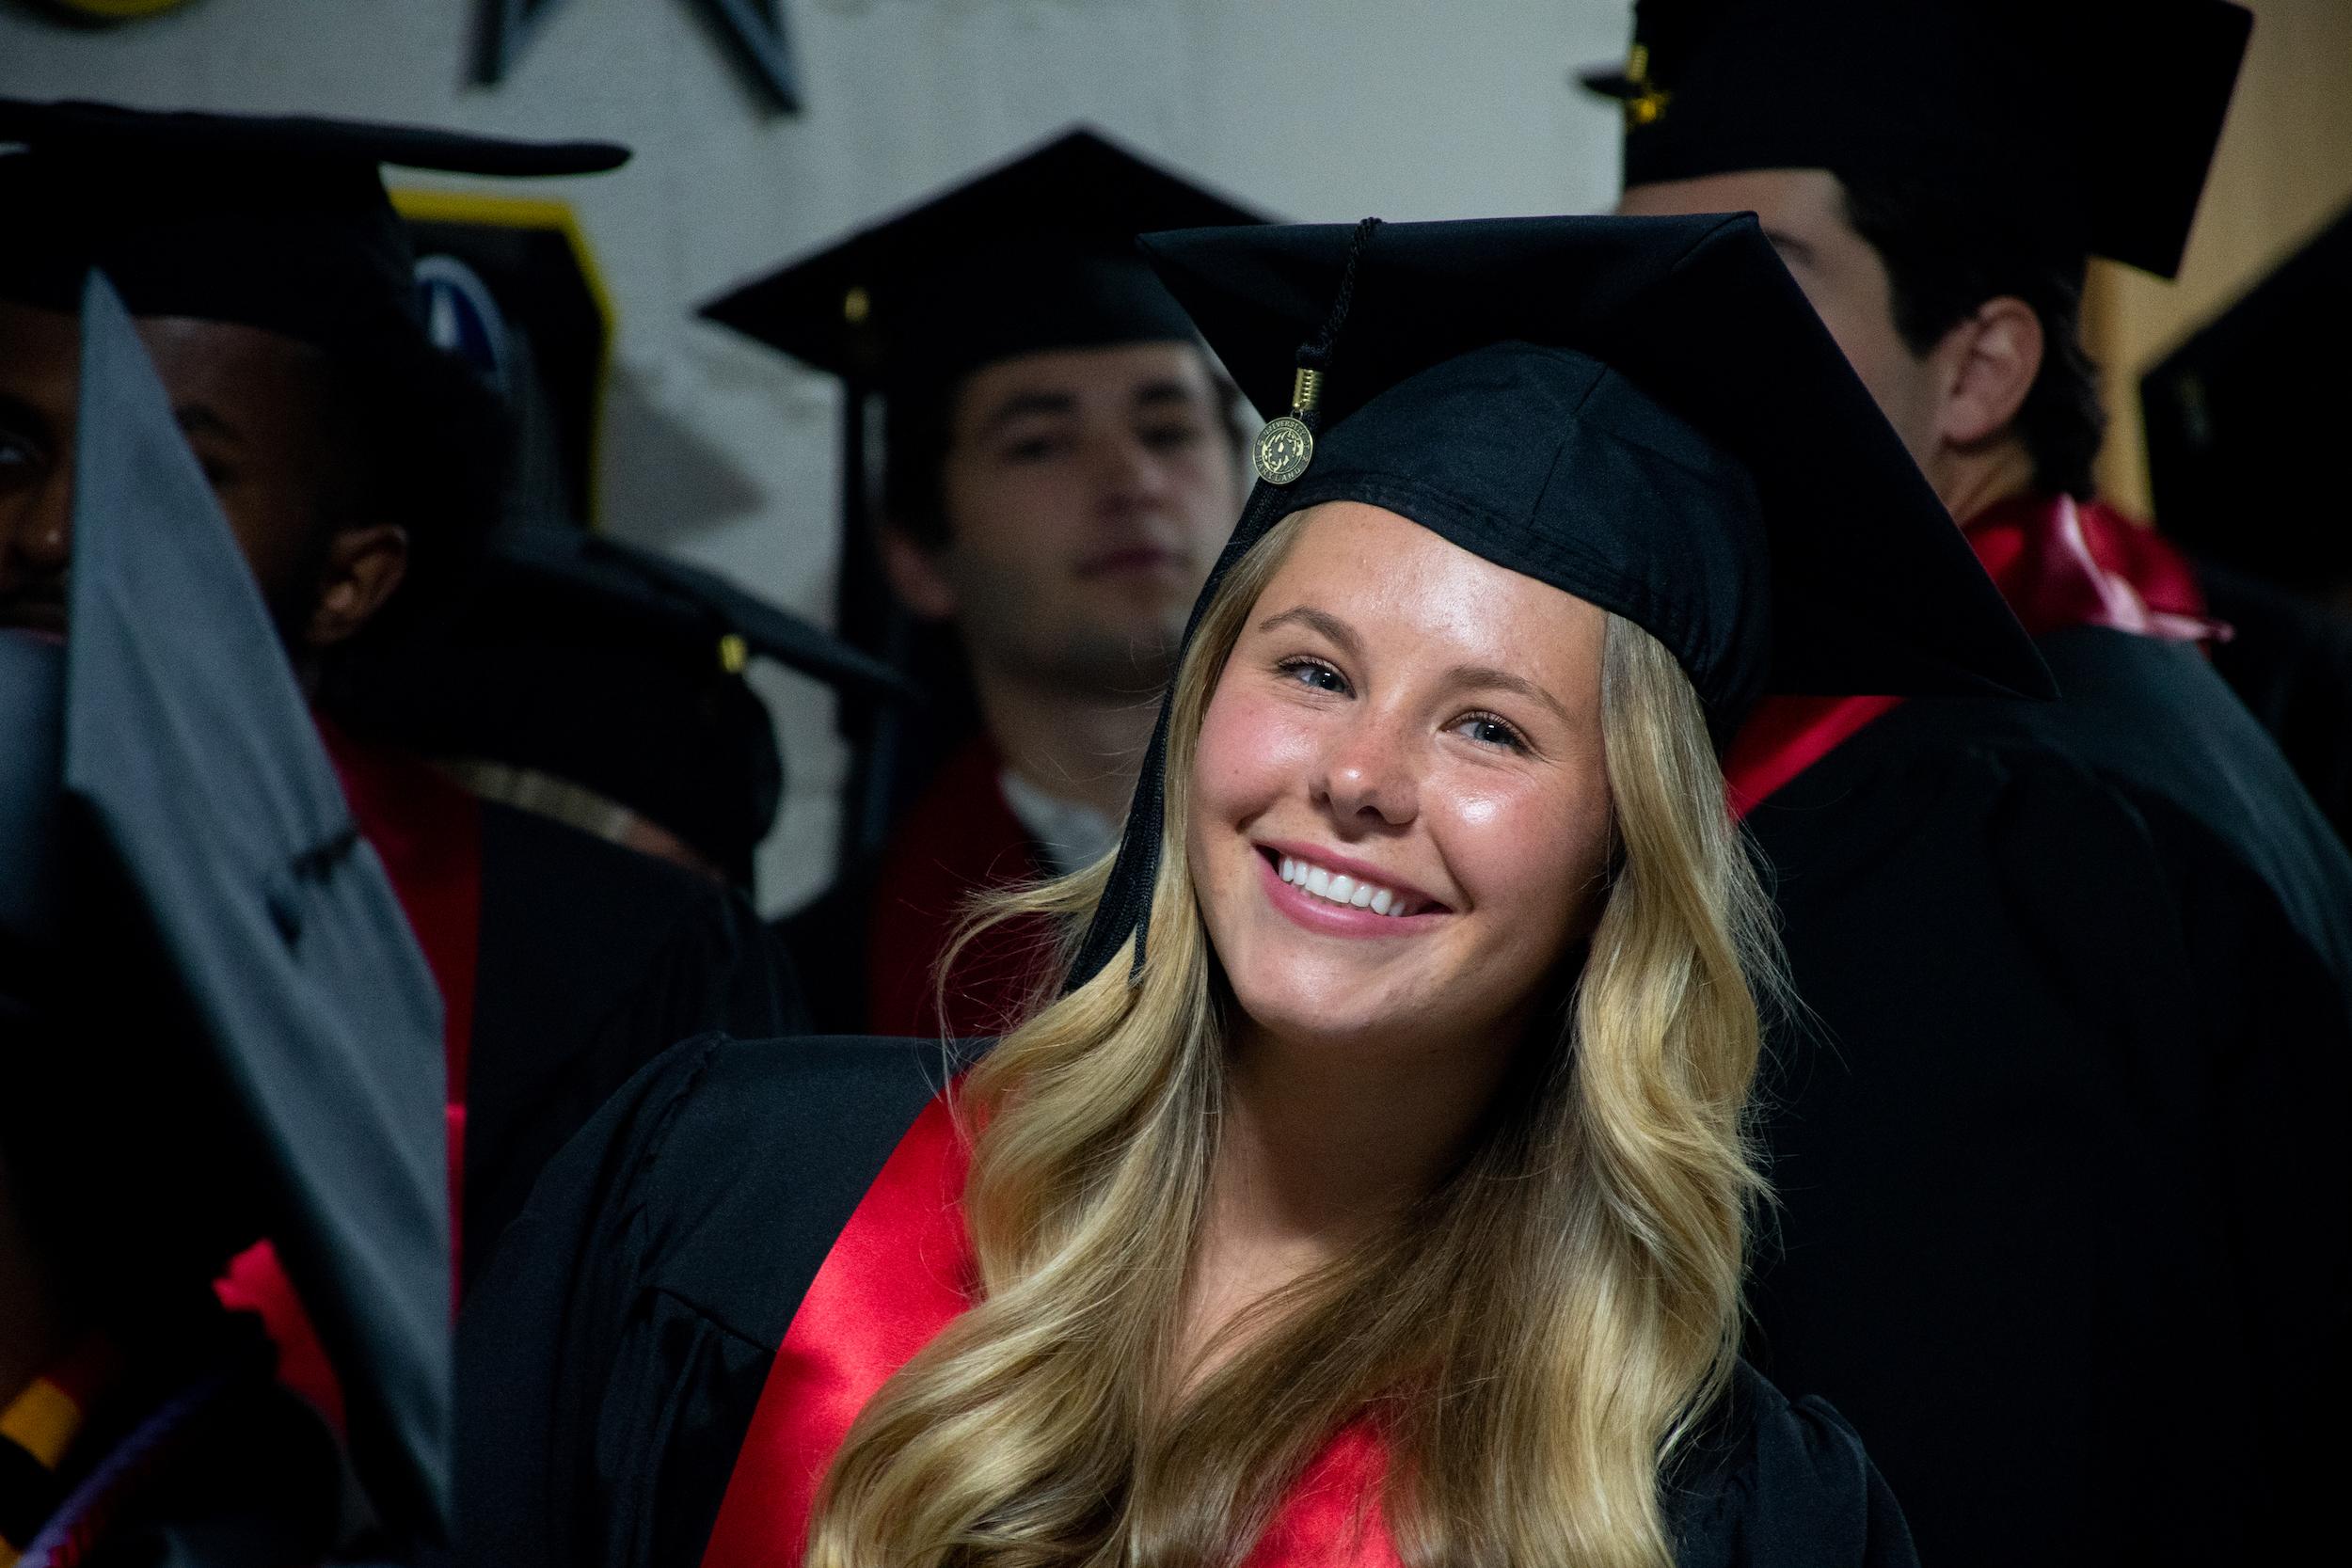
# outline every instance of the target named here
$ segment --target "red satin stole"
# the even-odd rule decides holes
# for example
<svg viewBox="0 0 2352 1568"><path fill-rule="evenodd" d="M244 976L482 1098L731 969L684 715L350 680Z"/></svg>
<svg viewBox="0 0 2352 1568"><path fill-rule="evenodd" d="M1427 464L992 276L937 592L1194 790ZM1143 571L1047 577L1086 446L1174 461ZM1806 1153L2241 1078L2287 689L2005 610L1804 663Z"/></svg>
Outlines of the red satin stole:
<svg viewBox="0 0 2352 1568"><path fill-rule="evenodd" d="M374 848L436 982L443 1003L453 1268L459 1252L465 1109L463 1094L469 1051L481 910L481 810L476 800L418 759L357 740L322 715L314 717L357 826ZM344 1425L341 1386L315 1330L267 1240L235 1258L215 1291L227 1307L258 1312L278 1352L278 1380L312 1403L340 1433Z"/></svg>
<svg viewBox="0 0 2352 1568"><path fill-rule="evenodd" d="M1963 534L2028 635L2038 638L2070 626L2097 626L2170 641L2226 640L2229 628L2205 618L2203 597L2186 560L2165 539L2103 504L2038 495L1999 503L1963 525ZM1763 701L1724 754L1724 768L1732 810L1740 816L1901 701L1896 696L1867 695L1844 697L1772 697Z"/></svg>
<svg viewBox="0 0 2352 1568"><path fill-rule="evenodd" d="M968 1153L945 1101L934 1099L908 1130L837 1237L796 1312L765 1383L702 1561L705 1568L780 1568L802 1561L817 1490L853 1420L884 1382L971 1304L977 1275L961 1208ZM1308 1467L1248 1560L1249 1568L1402 1568L1379 1520L1378 1497L1386 1462L1376 1434L1361 1423L1341 1433Z"/></svg>

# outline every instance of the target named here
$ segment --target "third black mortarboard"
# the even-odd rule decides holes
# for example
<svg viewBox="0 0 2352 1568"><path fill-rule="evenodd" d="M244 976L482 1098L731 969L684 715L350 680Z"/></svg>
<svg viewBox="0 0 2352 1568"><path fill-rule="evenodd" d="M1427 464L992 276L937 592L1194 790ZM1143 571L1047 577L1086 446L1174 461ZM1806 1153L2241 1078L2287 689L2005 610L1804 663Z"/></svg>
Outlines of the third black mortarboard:
<svg viewBox="0 0 2352 1568"><path fill-rule="evenodd" d="M752 658L770 658L839 689L846 705L908 694L891 668L708 571L569 527L512 527L494 540L474 592L448 616L402 639L353 651L333 673L329 700L338 720L432 758L523 769L588 792L672 832L740 883L750 884L753 852L772 826L785 781L768 708L743 677Z"/></svg>
<svg viewBox="0 0 2352 1568"><path fill-rule="evenodd" d="M2251 26L2250 13L2226 0L1638 0L1633 51L1626 67L1585 73L1585 85L1628 105L1623 173L1628 186L1754 169L1809 168L1915 182L2064 252L2101 254L2168 277L2177 271Z"/></svg>
<svg viewBox="0 0 2352 1568"><path fill-rule="evenodd" d="M1224 573L1280 518L1323 501L1359 500L1401 515L1477 554L1624 616L1660 639L1692 679L1721 747L1762 692L2051 694L2047 672L1991 582L1751 215L1674 218L1541 218L1357 227L1298 226L1148 235L1144 247L1251 399L1271 417L1301 401L1315 436L1261 462L1262 482L1199 602L1205 607ZM1114 873L1072 977L1083 982L1143 927L1160 840L1168 719L1164 708ZM1299 367L1320 372L1318 391L1298 399Z"/></svg>

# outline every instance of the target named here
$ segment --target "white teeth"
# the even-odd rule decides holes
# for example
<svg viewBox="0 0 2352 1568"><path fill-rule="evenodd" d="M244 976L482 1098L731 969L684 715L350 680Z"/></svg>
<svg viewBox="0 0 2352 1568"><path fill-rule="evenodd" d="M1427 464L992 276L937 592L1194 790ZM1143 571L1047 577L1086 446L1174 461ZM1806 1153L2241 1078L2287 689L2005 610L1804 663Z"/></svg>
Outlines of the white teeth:
<svg viewBox="0 0 2352 1568"><path fill-rule="evenodd" d="M1376 914L1401 916L1407 912L1407 901L1405 896L1368 881L1333 872L1295 857L1282 856L1278 859L1278 874L1283 882L1298 887L1317 896L1348 907L1366 909Z"/></svg>

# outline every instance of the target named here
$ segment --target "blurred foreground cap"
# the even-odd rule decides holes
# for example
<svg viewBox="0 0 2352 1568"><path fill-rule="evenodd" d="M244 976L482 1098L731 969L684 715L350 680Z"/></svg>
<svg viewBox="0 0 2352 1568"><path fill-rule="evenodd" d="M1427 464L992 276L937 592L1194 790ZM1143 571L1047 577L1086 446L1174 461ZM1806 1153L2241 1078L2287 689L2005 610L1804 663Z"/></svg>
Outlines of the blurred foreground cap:
<svg viewBox="0 0 2352 1568"><path fill-rule="evenodd" d="M379 861L357 830L263 603L119 295L95 274L85 295L63 756L66 799L94 828L193 1010L211 1066L242 1124L204 1130L217 1162L249 1159L260 1167L265 1228L319 1330L346 1393L355 1463L387 1522L447 1540L451 1281L440 1001Z"/></svg>

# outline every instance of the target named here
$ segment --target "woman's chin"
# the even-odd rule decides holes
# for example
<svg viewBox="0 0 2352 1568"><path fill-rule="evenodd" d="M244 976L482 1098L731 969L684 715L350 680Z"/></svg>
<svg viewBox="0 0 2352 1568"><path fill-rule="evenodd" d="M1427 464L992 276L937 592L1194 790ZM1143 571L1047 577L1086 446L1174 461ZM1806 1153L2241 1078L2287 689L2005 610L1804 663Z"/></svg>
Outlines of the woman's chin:
<svg viewBox="0 0 2352 1568"><path fill-rule="evenodd" d="M1235 1000L1258 1035L1268 1041L1312 1053L1359 1053L1426 1036L1432 1031L1422 1007L1401 1008L1359 987L1319 988L1291 984L1261 988L1234 987Z"/></svg>

